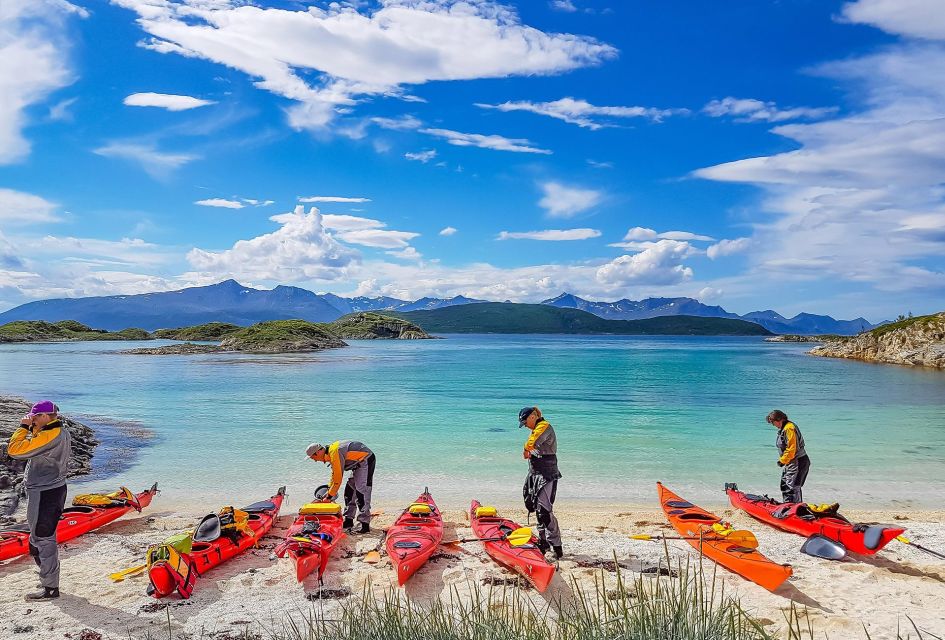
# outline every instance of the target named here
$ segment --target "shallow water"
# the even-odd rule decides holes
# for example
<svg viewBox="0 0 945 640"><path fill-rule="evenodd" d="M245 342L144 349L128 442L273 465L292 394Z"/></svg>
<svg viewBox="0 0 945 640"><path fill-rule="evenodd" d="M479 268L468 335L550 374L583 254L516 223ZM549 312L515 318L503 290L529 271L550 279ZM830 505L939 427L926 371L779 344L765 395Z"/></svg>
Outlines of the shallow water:
<svg viewBox="0 0 945 640"><path fill-rule="evenodd" d="M95 343L0 345L0 393L54 399L69 415L93 415L134 422L156 434L152 444L136 451L129 467L98 486L122 483L140 489L158 479L167 504L243 503L270 495L278 485L289 485L289 506L295 507L329 476L328 469L305 458L304 449L312 441L363 439L378 455L374 499L385 502L409 501L427 484L441 503L462 507L471 498L502 503L520 502L525 466L520 453L527 433L516 428L519 408L537 403L556 428L562 474L558 500L655 504L654 481L661 480L685 497L711 506L723 503L722 485L733 480L751 491L779 494L774 429L763 421L770 408L783 408L802 428L813 465L804 496L813 501L835 501L858 507L940 508L945 499L945 373L806 356L809 345L766 343L757 338L539 336L455 336L433 341L352 341L351 347L314 354L266 356L223 354L192 356L134 356L115 353L141 343Z"/></svg>

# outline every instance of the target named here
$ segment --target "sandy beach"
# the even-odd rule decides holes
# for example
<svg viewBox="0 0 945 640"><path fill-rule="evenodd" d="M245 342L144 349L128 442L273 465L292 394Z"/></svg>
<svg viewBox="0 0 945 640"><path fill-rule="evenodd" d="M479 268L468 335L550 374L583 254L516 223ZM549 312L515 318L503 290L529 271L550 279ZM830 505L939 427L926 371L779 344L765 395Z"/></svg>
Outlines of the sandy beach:
<svg viewBox="0 0 945 640"><path fill-rule="evenodd" d="M37 583L33 562L27 556L0 565L0 607L6 612L0 625L0 638L96 638L85 629L100 633L102 638L167 637L168 614L175 637L235 638L247 628L262 633L260 626L280 626L287 616L310 615L313 607L330 613L340 600L309 601L305 596L319 589L314 579L298 584L287 561L274 558L270 551L283 536L298 502L289 497L276 526L259 547L201 577L192 598L186 602L175 597L159 601L145 595L147 579L141 576L118 583L110 582L108 573L140 563L147 546L191 525L203 514L179 510L158 496L151 508L62 546L62 598L49 603L26 603L21 596ZM794 577L773 594L719 568L718 579L770 633L785 634L785 614L793 601L807 610L817 638L866 638L895 638L898 630L915 634L907 616L924 632L941 635L945 630L945 563L896 541L874 557L850 556L839 563L820 560L799 553L803 538L770 528L730 508L719 507L715 511L736 525L756 532L762 552L774 560L794 565ZM607 589L616 585L615 553L625 581L666 563L663 543L629 540L630 533L673 534L661 512L650 506L617 505L585 511L574 503L558 507L567 553L550 588L544 595L523 586L513 587L542 607L559 608L573 596L573 582L590 588L603 575ZM513 576L487 558L479 542L445 547L408 583L405 593L418 602L444 596L452 590L465 595L476 585ZM369 587L379 596L396 584L388 558L375 565L363 563L362 556L377 545L383 528L393 523L400 506L383 503L373 531L365 536L350 536L338 547L326 574L324 589L345 589L356 595ZM938 550L945 548L945 511L850 511L846 516L860 522L898 522L908 527L911 540ZM472 535L463 511L452 504L444 506L447 539ZM685 541L669 541L668 546L671 562L699 562L698 555ZM504 505L500 511L524 521L525 514L519 505ZM714 567L706 560L706 574L710 576Z"/></svg>

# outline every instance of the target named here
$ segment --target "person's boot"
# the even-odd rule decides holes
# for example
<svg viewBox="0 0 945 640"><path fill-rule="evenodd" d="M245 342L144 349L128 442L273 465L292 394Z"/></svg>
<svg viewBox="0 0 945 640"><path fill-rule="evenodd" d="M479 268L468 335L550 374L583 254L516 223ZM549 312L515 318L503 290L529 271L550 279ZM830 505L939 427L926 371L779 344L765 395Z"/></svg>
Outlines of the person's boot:
<svg viewBox="0 0 945 640"><path fill-rule="evenodd" d="M361 522L359 530L355 533L364 534L369 533L370 531L370 527L369 523L365 522Z"/></svg>
<svg viewBox="0 0 945 640"><path fill-rule="evenodd" d="M60 596L59 588L44 587L39 591L26 594L25 599L30 601L34 601L59 598Z"/></svg>
<svg viewBox="0 0 945 640"><path fill-rule="evenodd" d="M557 545L553 546L554 555L556 560L560 560L563 556L563 547L560 545Z"/></svg>
<svg viewBox="0 0 945 640"><path fill-rule="evenodd" d="M354 525L354 522L352 518L346 517L345 516L343 523L343 529L352 529Z"/></svg>
<svg viewBox="0 0 945 640"><path fill-rule="evenodd" d="M536 544L536 545L543 555L548 553L550 551L551 547L547 541L543 539L539 539Z"/></svg>

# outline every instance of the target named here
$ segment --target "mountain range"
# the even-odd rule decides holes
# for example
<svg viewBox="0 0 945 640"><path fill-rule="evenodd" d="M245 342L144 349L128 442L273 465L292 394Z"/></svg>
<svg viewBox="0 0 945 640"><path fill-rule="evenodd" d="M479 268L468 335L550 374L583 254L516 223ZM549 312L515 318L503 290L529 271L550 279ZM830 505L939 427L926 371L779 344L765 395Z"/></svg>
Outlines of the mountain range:
<svg viewBox="0 0 945 640"><path fill-rule="evenodd" d="M426 311L459 305L480 304L488 301L459 296L444 299L428 297L410 301L389 297L342 297L331 293L319 294L298 287L278 286L269 291L246 287L231 279L212 285L187 288L175 291L142 294L42 300L23 304L0 314L0 324L16 320L43 320L49 322L72 320L109 330L137 327L148 330L188 326L210 322L227 322L244 326L267 320L298 318L315 322L329 322L351 312L388 310L399 312ZM789 319L773 311L759 311L740 316L717 306L705 305L692 298L649 298L638 301L624 299L613 302L595 302L565 293L541 303L553 307L578 309L609 320L641 320L665 316L689 316L743 320L756 323L774 333L831 334L851 335L874 327L863 318L846 321L825 316L802 313Z"/></svg>

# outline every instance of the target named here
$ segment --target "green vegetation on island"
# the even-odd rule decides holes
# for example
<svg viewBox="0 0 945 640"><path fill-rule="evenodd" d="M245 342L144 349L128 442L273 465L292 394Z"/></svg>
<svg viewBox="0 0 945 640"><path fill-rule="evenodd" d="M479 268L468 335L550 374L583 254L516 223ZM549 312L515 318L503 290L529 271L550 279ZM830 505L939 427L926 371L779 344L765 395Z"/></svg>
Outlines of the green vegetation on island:
<svg viewBox="0 0 945 640"><path fill-rule="evenodd" d="M221 343L221 350L261 353L311 351L348 346L348 345L329 330L325 324L313 323L302 320L278 320L258 323L228 335Z"/></svg>
<svg viewBox="0 0 945 640"><path fill-rule="evenodd" d="M945 312L901 319L851 337L841 337L836 340L814 348L808 353L819 356L852 359L871 362L917 366L945 369Z"/></svg>
<svg viewBox="0 0 945 640"><path fill-rule="evenodd" d="M773 334L760 325L742 320L689 316L664 316L641 320L608 320L578 309L562 308L539 304L481 303L427 310L384 314L412 321L435 333L557 334L666 335L715 335L768 336Z"/></svg>
<svg viewBox="0 0 945 640"><path fill-rule="evenodd" d="M211 322L193 326L168 329L159 329L153 332L152 336L157 339L165 339L183 341L219 341L232 334L244 328L235 324L220 322Z"/></svg>
<svg viewBox="0 0 945 640"><path fill-rule="evenodd" d="M41 321L14 321L0 326L0 342L59 342L82 341L98 341L109 340L113 341L144 340L152 339L151 334L142 329L134 328L128 328L114 332L98 329L94 329L71 319L52 323Z"/></svg>
<svg viewBox="0 0 945 640"><path fill-rule="evenodd" d="M432 337L419 326L407 320L377 313L367 312L360 312L347 315L325 325L335 336L344 339L428 339Z"/></svg>

